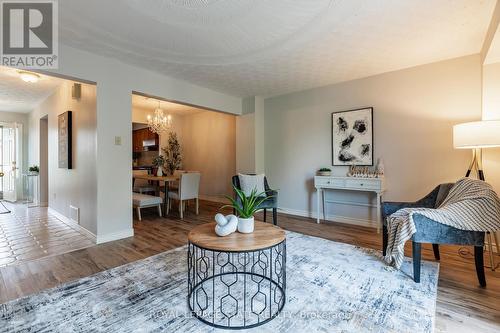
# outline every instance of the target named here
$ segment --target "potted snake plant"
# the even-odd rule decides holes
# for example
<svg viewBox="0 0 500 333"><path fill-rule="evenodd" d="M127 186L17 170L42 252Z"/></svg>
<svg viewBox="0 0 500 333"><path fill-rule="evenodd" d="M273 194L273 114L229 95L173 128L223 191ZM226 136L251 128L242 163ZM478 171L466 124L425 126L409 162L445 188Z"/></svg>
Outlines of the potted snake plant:
<svg viewBox="0 0 500 333"><path fill-rule="evenodd" d="M267 195L266 192L258 193L256 189L252 190L252 191L248 197L243 191L233 186L235 192L237 196L237 200L227 195L226 197L232 204L225 205L220 209L229 207L234 209L237 213L238 217L238 221L237 230L241 233L252 233L254 229L254 214L259 210L260 210L259 206L266 200L272 197Z"/></svg>

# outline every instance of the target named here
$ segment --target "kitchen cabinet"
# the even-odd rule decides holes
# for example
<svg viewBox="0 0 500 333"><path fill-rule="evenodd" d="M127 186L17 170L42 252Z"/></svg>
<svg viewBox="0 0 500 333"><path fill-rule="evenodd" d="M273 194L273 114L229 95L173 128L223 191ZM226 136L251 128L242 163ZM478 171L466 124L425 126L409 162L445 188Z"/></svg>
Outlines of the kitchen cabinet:
<svg viewBox="0 0 500 333"><path fill-rule="evenodd" d="M143 142L145 141L154 140L155 144L155 146L159 146L159 135L151 131L147 128L143 128L143 129L134 130L132 139L133 143L133 151L136 152L141 152L145 150L143 146Z"/></svg>

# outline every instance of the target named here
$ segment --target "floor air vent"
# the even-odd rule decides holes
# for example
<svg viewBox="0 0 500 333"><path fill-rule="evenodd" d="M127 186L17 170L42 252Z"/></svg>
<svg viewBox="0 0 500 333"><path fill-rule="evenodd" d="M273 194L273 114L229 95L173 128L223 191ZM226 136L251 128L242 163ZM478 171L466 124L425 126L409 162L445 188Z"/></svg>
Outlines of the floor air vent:
<svg viewBox="0 0 500 333"><path fill-rule="evenodd" d="M80 218L79 213L79 208L74 206L70 205L70 216L69 216L72 221L78 224L79 224L80 220L78 219Z"/></svg>

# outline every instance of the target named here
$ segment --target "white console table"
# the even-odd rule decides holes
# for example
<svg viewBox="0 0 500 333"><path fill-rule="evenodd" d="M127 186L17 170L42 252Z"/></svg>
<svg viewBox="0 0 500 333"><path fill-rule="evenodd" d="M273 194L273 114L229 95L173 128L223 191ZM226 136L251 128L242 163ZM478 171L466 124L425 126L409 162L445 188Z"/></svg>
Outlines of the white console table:
<svg viewBox="0 0 500 333"><path fill-rule="evenodd" d="M320 206L322 200L323 208L323 219L326 219L325 212L325 201L324 190L348 190L355 191L374 192L378 198L375 206L377 210L377 232L380 232L381 220L381 207L382 195L385 191L385 182L383 177L375 178L342 177L332 176L314 176L314 183L317 193L317 223L320 223Z"/></svg>

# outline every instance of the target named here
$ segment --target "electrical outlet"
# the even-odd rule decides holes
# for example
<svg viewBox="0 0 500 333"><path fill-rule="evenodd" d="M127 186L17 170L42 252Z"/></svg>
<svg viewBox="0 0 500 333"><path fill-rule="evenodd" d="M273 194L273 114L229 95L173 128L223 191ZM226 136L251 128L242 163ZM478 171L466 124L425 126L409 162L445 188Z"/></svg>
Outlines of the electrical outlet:
<svg viewBox="0 0 500 333"><path fill-rule="evenodd" d="M121 136L115 136L115 145L119 145L118 146L122 144L122 140Z"/></svg>

